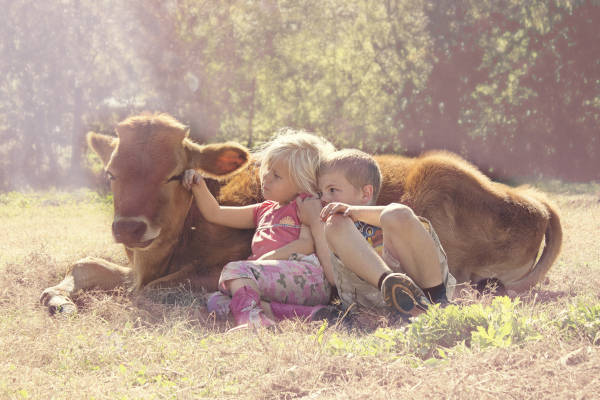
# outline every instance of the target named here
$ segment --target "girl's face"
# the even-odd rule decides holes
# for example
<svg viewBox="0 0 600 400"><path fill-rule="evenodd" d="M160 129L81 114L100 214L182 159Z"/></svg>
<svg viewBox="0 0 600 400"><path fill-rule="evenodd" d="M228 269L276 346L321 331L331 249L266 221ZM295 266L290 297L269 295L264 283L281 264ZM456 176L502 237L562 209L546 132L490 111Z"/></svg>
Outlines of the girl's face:
<svg viewBox="0 0 600 400"><path fill-rule="evenodd" d="M263 196L265 199L277 202L281 204L287 204L299 194L300 189L294 182L291 177L287 164L279 160L273 162L268 166L267 171L262 177L261 181Z"/></svg>

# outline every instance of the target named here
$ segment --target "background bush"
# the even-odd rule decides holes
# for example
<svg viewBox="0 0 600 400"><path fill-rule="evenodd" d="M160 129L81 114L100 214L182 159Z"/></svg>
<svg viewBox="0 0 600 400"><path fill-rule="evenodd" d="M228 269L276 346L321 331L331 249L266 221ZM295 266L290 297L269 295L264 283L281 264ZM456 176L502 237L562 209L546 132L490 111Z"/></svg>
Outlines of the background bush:
<svg viewBox="0 0 600 400"><path fill-rule="evenodd" d="M27 0L0 0L4 11L0 17L0 75L0 189L72 184L94 184L86 170L84 134L89 130L111 131L115 123L128 115L145 110L169 112L191 126L191 135L200 141L235 140L252 147L268 139L273 132L284 125L324 134L337 145L357 147L373 153L391 152L414 155L428 149L440 148L458 152L492 175L503 178L544 176L583 181L600 179L600 137L597 133L600 111L600 32L594 22L600 20L600 2L592 0L473 1L457 0L261 0L97 1L65 0L58 3Z"/></svg>

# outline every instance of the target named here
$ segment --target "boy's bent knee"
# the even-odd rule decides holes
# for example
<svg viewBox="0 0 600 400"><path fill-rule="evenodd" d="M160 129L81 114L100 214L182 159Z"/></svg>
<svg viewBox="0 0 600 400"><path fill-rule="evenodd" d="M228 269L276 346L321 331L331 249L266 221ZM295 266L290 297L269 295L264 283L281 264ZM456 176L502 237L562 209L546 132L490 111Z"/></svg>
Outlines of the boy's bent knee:
<svg viewBox="0 0 600 400"><path fill-rule="evenodd" d="M392 203L384 208L379 217L379 220L381 224L381 228L385 231L389 232L398 231L405 234L416 229L423 229L421 223L412 209L404 204L400 204Z"/></svg>
<svg viewBox="0 0 600 400"><path fill-rule="evenodd" d="M384 230L401 228L404 230L409 228L413 225L420 223L413 210L409 207L402 204L392 203L384 208L380 216L380 221L381 225Z"/></svg>
<svg viewBox="0 0 600 400"><path fill-rule="evenodd" d="M356 229L353 222L350 218L339 215L334 215L328 219L324 227L325 235L328 241L331 241L339 238L352 229Z"/></svg>

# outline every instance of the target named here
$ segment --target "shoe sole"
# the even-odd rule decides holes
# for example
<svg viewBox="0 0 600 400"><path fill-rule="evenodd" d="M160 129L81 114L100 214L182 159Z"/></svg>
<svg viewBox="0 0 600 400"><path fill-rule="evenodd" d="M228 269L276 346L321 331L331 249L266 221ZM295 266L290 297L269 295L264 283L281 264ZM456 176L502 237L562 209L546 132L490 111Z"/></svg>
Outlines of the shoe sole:
<svg viewBox="0 0 600 400"><path fill-rule="evenodd" d="M418 300L414 294L422 291L409 280L399 276L390 275L388 279L384 280L382 288L384 289L384 301L404 315L409 316L415 316L427 310L428 304L422 300ZM425 298L423 293L421 297Z"/></svg>

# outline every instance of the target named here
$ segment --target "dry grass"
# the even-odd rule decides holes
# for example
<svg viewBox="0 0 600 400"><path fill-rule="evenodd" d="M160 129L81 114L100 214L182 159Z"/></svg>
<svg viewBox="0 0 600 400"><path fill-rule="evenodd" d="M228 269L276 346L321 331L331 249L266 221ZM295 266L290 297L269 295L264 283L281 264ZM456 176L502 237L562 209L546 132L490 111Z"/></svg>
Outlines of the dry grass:
<svg viewBox="0 0 600 400"><path fill-rule="evenodd" d="M226 332L227 325L207 315L201 298L181 289L159 300L117 293L88 292L77 297L80 313L70 318L51 318L37 302L42 289L59 281L68 265L87 254L124 262L123 250L112 242L110 231L111 208L107 202L90 192L0 195L0 272L0 338L0 398L68 399L73 398L117 399L184 398L318 399L474 398L491 399L595 398L600 391L600 335L596 341L594 321L588 321L569 330L557 323L570 308L598 305L600 293L600 245L596 236L600 230L600 193L597 185L574 187L555 183L544 186L561 209L565 234L562 254L546 280L514 309L530 329L539 333L537 337L507 345L478 346L460 342L435 358L423 359L418 350L419 336L411 346L401 338L409 337L409 327L400 330L397 325L368 333L325 327L317 323L287 321L281 324L281 332ZM489 297L478 298L468 291L462 295L462 306L430 318L435 325L452 312L459 316L478 304L487 308L493 302ZM378 319L376 323L384 325L389 321ZM414 323L415 332L422 325Z"/></svg>

